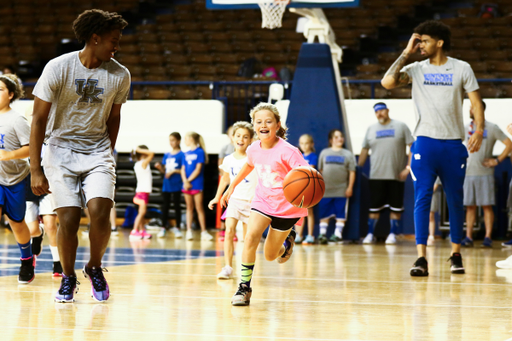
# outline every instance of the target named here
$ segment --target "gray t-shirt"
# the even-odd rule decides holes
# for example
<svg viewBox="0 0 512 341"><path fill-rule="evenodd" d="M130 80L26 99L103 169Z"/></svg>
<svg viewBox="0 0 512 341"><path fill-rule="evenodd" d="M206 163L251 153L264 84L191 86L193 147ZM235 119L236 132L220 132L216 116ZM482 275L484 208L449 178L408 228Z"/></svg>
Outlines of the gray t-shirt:
<svg viewBox="0 0 512 341"><path fill-rule="evenodd" d="M496 141L504 141L507 137L503 131L495 124L488 121L485 121L484 137L479 151L474 153L470 153L467 162L466 176L485 176L494 174L494 168L488 168L482 165L484 159L493 157L493 149ZM474 132L474 128L469 123L466 127L466 143L470 137Z"/></svg>
<svg viewBox="0 0 512 341"><path fill-rule="evenodd" d="M436 139L464 139L464 129L462 113L462 105L465 92L469 93L479 89L476 78L469 64L460 60L448 57L448 61L443 65L439 66L431 65L429 59L405 66L401 71L407 73L412 81L412 97L416 114L417 125L414 131L414 136L424 136Z"/></svg>
<svg viewBox="0 0 512 341"><path fill-rule="evenodd" d="M235 151L235 149L232 143L230 143L223 146L219 153L219 159L223 159L227 156L231 154Z"/></svg>
<svg viewBox="0 0 512 341"><path fill-rule="evenodd" d="M335 151L331 148L326 148L320 153L319 162L319 167L325 182L325 192L324 197L345 197L345 193L348 186L349 174L350 171L355 171L355 157L349 150L343 149Z"/></svg>
<svg viewBox="0 0 512 341"><path fill-rule="evenodd" d="M0 115L0 149L6 151L13 151L29 144L30 134L30 127L26 118L12 109L10 111ZM17 160L0 161L0 185L7 186L11 186L16 184L23 180L29 173L30 169L28 159L15 159Z"/></svg>
<svg viewBox="0 0 512 341"><path fill-rule="evenodd" d="M50 61L45 67L33 91L34 95L46 102L52 103L48 119L46 135L47 143L82 153L88 153L104 151L110 148L110 141L107 127L107 123L113 104L121 104L126 102L130 87L130 75L129 70L113 59L108 62L103 62L97 69L88 69L80 62L78 50L58 57Z"/></svg>
<svg viewBox="0 0 512 341"><path fill-rule="evenodd" d="M371 149L371 164L370 179L393 180L399 180L399 174L406 167L407 163L406 146L411 144L415 141L410 131L406 124L400 121L392 120L386 125L378 123L371 125L367 130L363 143L363 149Z"/></svg>

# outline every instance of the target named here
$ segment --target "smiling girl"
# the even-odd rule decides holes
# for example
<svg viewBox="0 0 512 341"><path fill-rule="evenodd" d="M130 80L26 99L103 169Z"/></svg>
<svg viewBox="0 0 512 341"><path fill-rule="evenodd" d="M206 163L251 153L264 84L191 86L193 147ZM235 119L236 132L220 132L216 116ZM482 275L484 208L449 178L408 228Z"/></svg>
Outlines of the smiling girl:
<svg viewBox="0 0 512 341"><path fill-rule="evenodd" d="M283 192L283 180L287 173L294 168L308 165L298 149L285 141L286 129L281 124L279 112L274 105L267 103L259 103L250 113L254 129L259 139L247 149L247 162L234 179L221 200L222 205L226 206L232 196L236 187L256 168L258 182L253 200L252 200L247 233L245 238L242 259L241 282L237 291L232 299L232 306L249 305L252 292L250 285L256 257L256 252L263 232L270 225L270 229L265 242L264 253L266 260L272 261L277 259L279 263L284 263L289 259L292 253L296 235L292 227L303 217L307 216L307 209L294 207L285 198Z"/></svg>
<svg viewBox="0 0 512 341"><path fill-rule="evenodd" d="M254 195L257 180L256 176L256 172L253 171L238 185L233 194L226 210L226 226L224 246L224 254L226 265L217 276L218 279L231 279L233 274L232 261L234 245L233 237L234 238L238 221L242 221L244 230L243 234L245 239L251 208L251 201ZM233 181L247 161L247 157L246 150L252 142L254 135L253 126L247 122L236 122L233 127L232 139L235 149L233 153L225 157L222 163L219 167L223 172L215 198L210 201L208 206L212 211L214 205L218 203L226 186Z"/></svg>

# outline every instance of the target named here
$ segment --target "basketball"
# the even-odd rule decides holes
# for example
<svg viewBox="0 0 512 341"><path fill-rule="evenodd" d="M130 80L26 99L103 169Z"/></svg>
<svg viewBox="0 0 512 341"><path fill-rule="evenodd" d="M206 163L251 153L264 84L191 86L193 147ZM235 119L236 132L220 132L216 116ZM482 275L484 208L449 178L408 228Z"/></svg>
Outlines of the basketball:
<svg viewBox="0 0 512 341"><path fill-rule="evenodd" d="M306 166L302 166L291 170L286 176L283 182L283 191L286 198L292 205L301 208L308 208L316 205L323 197L325 190L325 184L322 175L314 168Z"/></svg>

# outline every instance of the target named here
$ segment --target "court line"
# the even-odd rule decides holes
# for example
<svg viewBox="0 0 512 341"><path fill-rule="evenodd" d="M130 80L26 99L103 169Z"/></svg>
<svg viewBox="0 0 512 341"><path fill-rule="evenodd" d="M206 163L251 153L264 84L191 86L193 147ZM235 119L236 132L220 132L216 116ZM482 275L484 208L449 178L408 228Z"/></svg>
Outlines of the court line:
<svg viewBox="0 0 512 341"><path fill-rule="evenodd" d="M366 302L338 301L299 300L292 300L280 299L278 303L305 303L309 304L350 305L375 306L390 306L413 307L442 308L463 308L486 309L512 310L512 307L485 306L445 304L429 304L407 303ZM222 300L231 301L231 297L215 297L168 295L154 295L146 294L145 297L161 299L166 298L193 299ZM0 289L0 292L34 293L39 294L46 294L51 295L55 293L53 292L38 290L4 290ZM252 296L251 301L256 301L276 303L276 299L253 298ZM131 294L119 294L111 293L112 297L120 296L123 297L138 297L141 295Z"/></svg>
<svg viewBox="0 0 512 341"><path fill-rule="evenodd" d="M24 327L14 326L1 326L2 328L40 330L50 330L59 333L63 331L69 331L74 332L78 331L82 332L105 333L105 332L112 333L120 333L139 334L166 335L185 336L204 337L232 338L253 339L266 339L289 340L307 340L330 341L355 341L358 339L330 339L308 338L280 337L272 336L273 337L261 336L252 336L237 335L215 334L182 333L172 332L136 331L138 330L94 330L82 328L67 329L61 328L28 327Z"/></svg>
<svg viewBox="0 0 512 341"><path fill-rule="evenodd" d="M194 256L185 254L181 255L174 255L152 254L120 253L105 253L103 257L120 256L135 256L143 258L182 258L187 257L187 259L213 258L223 257L223 255L216 256L206 255L201 256L199 255ZM10 253L19 254L19 250L15 249L1 250L0 248L0 252L6 253ZM77 252L77 256L82 255L90 255L90 252ZM42 254L51 255L51 252L47 251L43 251Z"/></svg>

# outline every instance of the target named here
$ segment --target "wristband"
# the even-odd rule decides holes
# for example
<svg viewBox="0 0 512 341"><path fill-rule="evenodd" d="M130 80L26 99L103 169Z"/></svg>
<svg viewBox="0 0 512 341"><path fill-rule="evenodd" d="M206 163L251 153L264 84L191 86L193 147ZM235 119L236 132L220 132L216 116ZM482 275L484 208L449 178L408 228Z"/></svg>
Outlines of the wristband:
<svg viewBox="0 0 512 341"><path fill-rule="evenodd" d="M483 138L483 132L478 130L475 130L474 133L477 134L481 135Z"/></svg>
<svg viewBox="0 0 512 341"><path fill-rule="evenodd" d="M500 162L500 161L498 157L496 159L498 165Z"/></svg>

